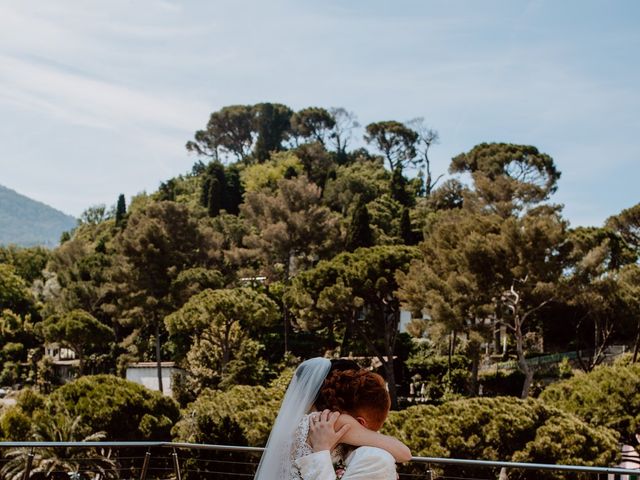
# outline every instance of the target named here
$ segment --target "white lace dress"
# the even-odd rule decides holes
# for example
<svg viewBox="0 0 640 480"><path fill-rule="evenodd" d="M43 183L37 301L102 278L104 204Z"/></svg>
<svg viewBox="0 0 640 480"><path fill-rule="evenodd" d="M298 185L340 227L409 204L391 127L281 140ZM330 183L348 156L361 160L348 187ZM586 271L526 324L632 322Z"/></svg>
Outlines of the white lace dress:
<svg viewBox="0 0 640 480"><path fill-rule="evenodd" d="M302 476L300 469L297 464L297 460L313 454L313 450L307 441L309 432L311 414L307 414L301 420L295 432L291 453L291 462L294 467L291 474L291 480L307 480L307 478ZM340 444L330 453L326 452L329 459L328 463L333 469L333 464L338 465L343 462L346 451ZM331 479L335 478L335 474Z"/></svg>
<svg viewBox="0 0 640 480"><path fill-rule="evenodd" d="M314 452L307 442L309 429L310 415L305 415L296 429L291 454L291 461L293 466L290 480L397 480L394 457L386 451L373 447L360 447L350 452L343 445L339 445L332 452L326 451Z"/></svg>

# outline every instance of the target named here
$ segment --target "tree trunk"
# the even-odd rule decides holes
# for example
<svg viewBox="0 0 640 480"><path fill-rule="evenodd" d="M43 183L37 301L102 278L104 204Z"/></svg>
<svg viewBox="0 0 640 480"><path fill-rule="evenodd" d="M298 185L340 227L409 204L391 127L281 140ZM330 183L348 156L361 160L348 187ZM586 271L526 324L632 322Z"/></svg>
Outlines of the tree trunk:
<svg viewBox="0 0 640 480"><path fill-rule="evenodd" d="M470 392L471 396L478 396L478 388L479 380L478 382L479 371L479 367L480 359L478 354L474 353L472 357L471 374L470 383L469 388L470 386Z"/></svg>
<svg viewBox="0 0 640 480"><path fill-rule="evenodd" d="M398 409L397 394L395 380L394 363L393 356L392 354L388 357L387 362L384 363L385 370L387 377L388 388L391 401L391 409L396 410Z"/></svg>
<svg viewBox="0 0 640 480"><path fill-rule="evenodd" d="M155 323L156 349L156 358L157 368L158 384L159 390L162 394L163 392L162 367L161 355L160 332L160 325L157 319Z"/></svg>
<svg viewBox="0 0 640 480"><path fill-rule="evenodd" d="M637 327L637 332L634 347L632 362L635 363L637 362L640 348L640 322L639 320Z"/></svg>
<svg viewBox="0 0 640 480"><path fill-rule="evenodd" d="M533 381L533 369L526 361L524 352L523 337L521 326L521 321L517 315L515 318L515 329L516 345L518 360L518 365L521 371L525 376L525 378L520 398L525 400L529 395L529 391Z"/></svg>

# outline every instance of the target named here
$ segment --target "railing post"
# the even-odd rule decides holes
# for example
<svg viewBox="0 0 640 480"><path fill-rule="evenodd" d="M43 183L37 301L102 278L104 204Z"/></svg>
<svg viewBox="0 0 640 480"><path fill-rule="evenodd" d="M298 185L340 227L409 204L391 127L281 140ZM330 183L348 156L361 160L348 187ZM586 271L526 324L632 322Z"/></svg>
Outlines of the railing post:
<svg viewBox="0 0 640 480"><path fill-rule="evenodd" d="M28 480L29 478L34 456L33 449L34 448L32 448L27 456L27 460L25 469L23 477L23 480Z"/></svg>
<svg viewBox="0 0 640 480"><path fill-rule="evenodd" d="M173 451L172 456L173 460L174 470L176 476L176 480L181 480L181 475L177 452L174 448Z"/></svg>
<svg viewBox="0 0 640 480"><path fill-rule="evenodd" d="M151 455L150 450L147 450L146 454L145 455L141 472L140 480L146 480L146 477L149 465Z"/></svg>

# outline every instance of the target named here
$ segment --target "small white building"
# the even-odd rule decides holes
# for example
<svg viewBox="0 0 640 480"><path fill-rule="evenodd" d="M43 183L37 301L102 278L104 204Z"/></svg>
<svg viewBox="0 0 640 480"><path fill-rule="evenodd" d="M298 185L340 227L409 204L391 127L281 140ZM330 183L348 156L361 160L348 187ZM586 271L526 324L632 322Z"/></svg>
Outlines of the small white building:
<svg viewBox="0 0 640 480"><path fill-rule="evenodd" d="M159 391L157 368L157 362L137 362L127 366L126 371L126 379L144 386L150 390ZM174 362L161 362L163 394L168 396L172 396L173 381L175 376L182 374L182 370L176 367Z"/></svg>
<svg viewBox="0 0 640 480"><path fill-rule="evenodd" d="M54 373L55 377L62 383L66 383L72 380L76 377L78 368L80 363L76 356L75 352L69 348L63 347L57 343L49 343L44 345L45 356L50 357L52 361Z"/></svg>

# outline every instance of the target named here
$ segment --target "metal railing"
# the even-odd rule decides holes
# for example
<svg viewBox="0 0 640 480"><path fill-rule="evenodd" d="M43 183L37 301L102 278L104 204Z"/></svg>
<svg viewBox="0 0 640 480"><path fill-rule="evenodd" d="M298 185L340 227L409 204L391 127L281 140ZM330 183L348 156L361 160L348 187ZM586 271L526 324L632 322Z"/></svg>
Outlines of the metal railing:
<svg viewBox="0 0 640 480"><path fill-rule="evenodd" d="M22 480L35 479L103 480L107 479L150 480L237 479L252 478L264 448L236 446L162 442L0 442L0 479ZM411 461L398 467L400 479L456 480L469 479L477 480L492 479L640 479L640 471L611 467L600 467L477 460L428 457L413 457Z"/></svg>

